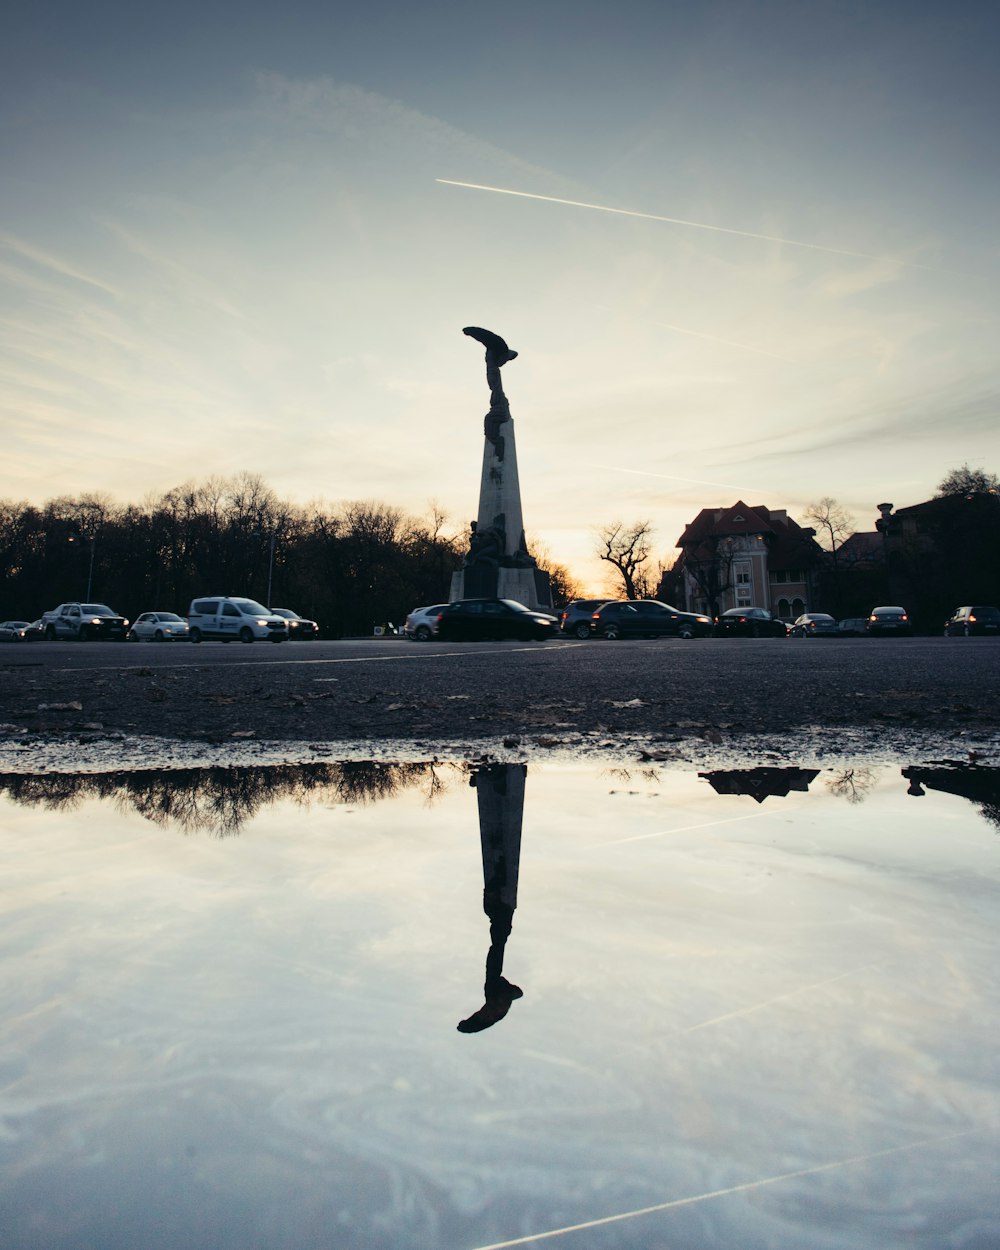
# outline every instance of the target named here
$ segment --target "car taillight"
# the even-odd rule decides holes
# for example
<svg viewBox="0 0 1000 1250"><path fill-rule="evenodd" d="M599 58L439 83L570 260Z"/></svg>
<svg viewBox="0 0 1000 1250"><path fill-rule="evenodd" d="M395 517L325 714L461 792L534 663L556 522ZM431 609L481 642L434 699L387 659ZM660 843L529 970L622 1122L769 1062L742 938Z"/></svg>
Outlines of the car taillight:
<svg viewBox="0 0 1000 1250"><path fill-rule="evenodd" d="M901 616L901 618L903 621L907 620L907 616L904 612Z"/></svg>
<svg viewBox="0 0 1000 1250"><path fill-rule="evenodd" d="M977 618L974 614L971 614L969 618L968 618L970 622L974 622L978 619Z"/></svg>

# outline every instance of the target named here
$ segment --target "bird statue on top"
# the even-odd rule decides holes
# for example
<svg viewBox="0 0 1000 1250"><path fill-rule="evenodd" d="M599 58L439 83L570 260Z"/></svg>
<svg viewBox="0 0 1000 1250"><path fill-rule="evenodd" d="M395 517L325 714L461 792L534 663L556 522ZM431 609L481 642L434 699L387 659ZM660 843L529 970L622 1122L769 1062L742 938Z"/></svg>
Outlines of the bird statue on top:
<svg viewBox="0 0 1000 1250"><path fill-rule="evenodd" d="M502 366L517 357L518 353L510 348L500 336L483 328L470 326L463 329L464 334L484 344L487 380L490 391L490 408L484 419L484 435L493 446L498 460L503 460L504 441L499 434L500 426L511 419L509 404L502 387L500 372Z"/></svg>

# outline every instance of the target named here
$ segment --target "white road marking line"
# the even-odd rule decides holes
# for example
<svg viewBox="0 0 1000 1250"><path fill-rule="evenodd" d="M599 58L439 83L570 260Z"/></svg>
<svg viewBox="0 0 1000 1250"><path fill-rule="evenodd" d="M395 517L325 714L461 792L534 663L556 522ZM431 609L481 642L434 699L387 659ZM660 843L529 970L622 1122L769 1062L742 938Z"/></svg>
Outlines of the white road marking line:
<svg viewBox="0 0 1000 1250"><path fill-rule="evenodd" d="M541 643L532 646L489 650L445 652L438 651L396 656L370 656L333 659L248 661L231 661L222 666L227 668L324 665L431 659L473 655L507 654L543 650L573 649L585 644L581 642L571 642L567 641L556 645ZM149 669L151 675L164 671L198 668L204 667L203 661L193 661L186 664L156 665L139 664L116 666L96 666L53 668L51 672L66 673L107 672L132 672L141 669Z"/></svg>

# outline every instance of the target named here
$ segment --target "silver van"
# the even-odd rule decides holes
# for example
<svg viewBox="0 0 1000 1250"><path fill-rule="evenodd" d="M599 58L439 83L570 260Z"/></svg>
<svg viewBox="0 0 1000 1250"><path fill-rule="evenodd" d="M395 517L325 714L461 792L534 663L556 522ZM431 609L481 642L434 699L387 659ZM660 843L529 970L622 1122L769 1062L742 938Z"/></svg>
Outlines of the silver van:
<svg viewBox="0 0 1000 1250"><path fill-rule="evenodd" d="M251 599L225 596L216 596L192 600L188 613L189 635L191 643L214 639L225 641L238 640L247 644L259 639L268 639L275 642L285 641L288 637L287 620L273 614L261 604Z"/></svg>

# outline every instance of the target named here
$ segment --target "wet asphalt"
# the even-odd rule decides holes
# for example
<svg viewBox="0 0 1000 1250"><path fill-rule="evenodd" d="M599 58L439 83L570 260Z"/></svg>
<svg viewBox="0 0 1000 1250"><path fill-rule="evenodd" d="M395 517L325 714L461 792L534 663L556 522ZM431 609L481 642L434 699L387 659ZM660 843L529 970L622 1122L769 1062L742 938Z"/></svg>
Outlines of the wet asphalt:
<svg viewBox="0 0 1000 1250"><path fill-rule="evenodd" d="M645 743L652 753L690 739L715 744L767 739L779 754L795 753L796 743L884 747L917 732L928 746L953 758L974 741L980 751L1000 746L1000 641L989 639L737 639L456 643L419 643L393 638L279 644L193 644L57 643L11 644L0 650L0 740L67 740L138 734L189 742L284 742L401 745L475 753L496 746L611 746L622 741Z"/></svg>

